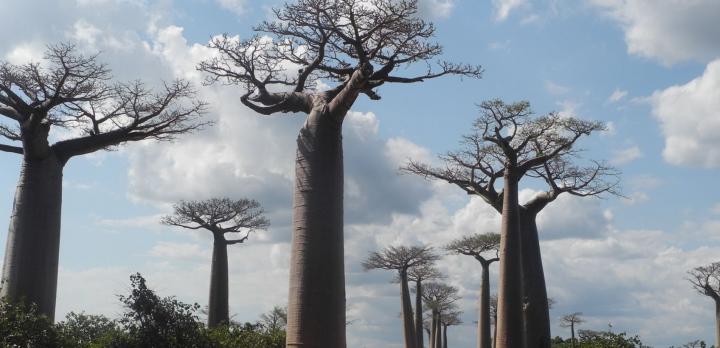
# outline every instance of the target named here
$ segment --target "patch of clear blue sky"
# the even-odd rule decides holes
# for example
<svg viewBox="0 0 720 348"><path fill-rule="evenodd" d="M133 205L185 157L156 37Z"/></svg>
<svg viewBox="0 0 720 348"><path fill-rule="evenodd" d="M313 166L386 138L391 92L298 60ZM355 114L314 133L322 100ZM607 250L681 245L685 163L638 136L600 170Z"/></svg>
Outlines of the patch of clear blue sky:
<svg viewBox="0 0 720 348"><path fill-rule="evenodd" d="M455 148L460 134L466 132L476 114L475 102L497 97L510 101L525 99L530 101L538 113L561 109L560 101L578 103L577 113L582 117L614 122L618 133L610 137L595 136L585 143L590 157L610 159L614 152L637 144L643 152L643 158L622 167L627 194L631 193L630 180L641 175L651 175L661 180L661 187L647 190L651 200L628 208L614 198L605 203L613 209L617 228L679 230L685 219L705 219L717 198L706 194L706 188L714 182L711 170L671 166L663 161L661 155L664 144L657 121L651 116L649 105L624 101L618 104L607 103L608 96L617 88L629 91L628 98L648 96L655 90L686 82L700 75L705 66L695 63L682 63L668 68L648 59L628 55L622 32L615 24L579 4L568 14L544 14L538 23L521 24L519 16L512 16L505 22L494 22L489 2L457 0L451 18L437 21L438 41L445 46L445 58L452 61L482 64L487 71L479 81L449 77L412 85L388 85L381 88L382 102L373 102L364 98L353 108L358 111L373 111L380 120L380 134L385 137L403 136L437 154ZM67 187L64 192L62 253L60 262L64 267L79 268L122 264L131 267L147 259L143 254L159 240L186 240L187 236L139 229L98 226L97 220L129 218L154 214L158 210L151 206L133 203L128 199L127 159L113 154L98 165L93 160L78 158L71 160L64 173L67 182L89 184L89 189ZM184 28L184 34L190 43L204 43L213 35L225 32L246 37L251 34L250 28L267 16L267 6L248 1L250 9L241 17L218 7L212 0L186 0L174 2L171 22ZM18 157L0 152L0 222L7 223L19 167ZM554 95L545 89L548 81L568 88L566 93ZM6 229L0 227L0 240L5 241Z"/></svg>

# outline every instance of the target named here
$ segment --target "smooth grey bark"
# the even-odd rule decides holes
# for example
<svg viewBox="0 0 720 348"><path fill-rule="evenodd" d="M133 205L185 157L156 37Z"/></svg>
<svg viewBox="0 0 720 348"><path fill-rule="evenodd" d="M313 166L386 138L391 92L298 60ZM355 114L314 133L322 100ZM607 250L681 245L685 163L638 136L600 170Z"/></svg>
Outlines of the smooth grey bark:
<svg viewBox="0 0 720 348"><path fill-rule="evenodd" d="M16 191L9 225L2 278L0 296L14 302L23 301L28 304L33 303L37 305L39 313L46 315L50 320L54 320L59 258L62 191L62 174L64 163L53 151L48 149L47 155L42 157L24 156L19 180Z"/></svg>
<svg viewBox="0 0 720 348"><path fill-rule="evenodd" d="M214 234L213 252L212 256L211 273L209 296L208 315L208 327L213 328L223 324L229 324L229 294L228 271L228 264L227 243L222 233Z"/></svg>
<svg viewBox="0 0 720 348"><path fill-rule="evenodd" d="M442 328L441 313L437 311L436 315L435 334L435 338L434 347L437 348L442 348Z"/></svg>
<svg viewBox="0 0 720 348"><path fill-rule="evenodd" d="M447 348L448 347L447 332L448 325L443 325L443 348Z"/></svg>
<svg viewBox="0 0 720 348"><path fill-rule="evenodd" d="M413 312L411 304L410 293L408 285L407 269L400 270L401 294L401 308L402 312L401 313L403 320L403 329L405 348L417 348L417 335L416 335L413 317Z"/></svg>
<svg viewBox="0 0 720 348"><path fill-rule="evenodd" d="M489 264L482 263L482 281L480 293L479 320L478 318L478 348L491 348L490 325L490 303Z"/></svg>
<svg viewBox="0 0 720 348"><path fill-rule="evenodd" d="M499 270L498 295L497 348L520 348L523 344L522 284L521 241L519 219L518 186L518 179L512 169L517 165L513 163L505 166L504 179L502 219Z"/></svg>
<svg viewBox="0 0 720 348"><path fill-rule="evenodd" d="M343 165L341 125L347 109L338 117L328 112L325 104L314 106L301 130L297 139L295 182L293 206L293 232L291 252L287 335L286 346L291 347L316 348L345 347L345 293L343 215Z"/></svg>
<svg viewBox="0 0 720 348"><path fill-rule="evenodd" d="M536 220L537 213L521 207L520 214L521 236L523 289L523 298L525 302L523 310L527 347L550 348L551 344L550 322L548 300Z"/></svg>
<svg viewBox="0 0 720 348"><path fill-rule="evenodd" d="M432 315L430 333L430 340L429 344L430 348L436 348L436 343L437 323L438 325L437 318L437 313L433 308L432 313Z"/></svg>
<svg viewBox="0 0 720 348"><path fill-rule="evenodd" d="M415 329L417 340L415 345L419 348L424 348L423 323L422 297L422 280L417 280L416 283L415 311Z"/></svg>

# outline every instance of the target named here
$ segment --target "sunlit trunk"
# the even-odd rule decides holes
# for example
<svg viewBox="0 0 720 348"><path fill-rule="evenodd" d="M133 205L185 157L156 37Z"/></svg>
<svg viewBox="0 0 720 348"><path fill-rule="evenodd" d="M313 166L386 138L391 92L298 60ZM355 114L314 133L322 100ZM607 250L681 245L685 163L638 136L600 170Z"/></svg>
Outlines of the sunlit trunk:
<svg viewBox="0 0 720 348"><path fill-rule="evenodd" d="M480 292L479 318L478 323L478 348L491 348L490 325L490 295L489 272L489 264L482 264L482 282Z"/></svg>
<svg viewBox="0 0 720 348"><path fill-rule="evenodd" d="M521 241L522 255L523 289L523 297L526 303L523 309L527 347L550 348L551 337L550 332L550 323L548 301L536 220L537 215L524 209L520 211L522 242Z"/></svg>
<svg viewBox="0 0 720 348"><path fill-rule="evenodd" d="M343 224L343 169L341 120L322 112L323 108L315 108L310 114L297 139L296 168L293 207L293 230L290 273L287 334L286 346L309 348L345 348L345 298Z"/></svg>
<svg viewBox="0 0 720 348"><path fill-rule="evenodd" d="M424 348L423 325L423 321L422 298L422 281L418 280L416 283L415 309L415 328L417 340L416 345L419 348Z"/></svg>
<svg viewBox="0 0 720 348"><path fill-rule="evenodd" d="M401 294L401 300L402 304L401 309L403 324L403 329L405 348L416 348L416 336L413 318L413 313L411 305L410 293L407 281L407 270L400 270Z"/></svg>
<svg viewBox="0 0 720 348"><path fill-rule="evenodd" d="M52 152L50 154L42 159L24 158L10 219L4 262L0 295L12 301L23 300L27 303L37 303L39 312L46 315L53 321L55 312L60 240L61 207L62 199L62 176L63 164Z"/></svg>
<svg viewBox="0 0 720 348"><path fill-rule="evenodd" d="M521 348L523 343L522 300L521 247L519 219L518 188L518 182L513 172L506 167L504 179L504 188L501 234L498 293L497 348Z"/></svg>
<svg viewBox="0 0 720 348"><path fill-rule="evenodd" d="M209 297L208 314L208 326L212 328L220 325L229 323L228 272L228 267L227 244L222 235L215 235L214 240L212 260Z"/></svg>

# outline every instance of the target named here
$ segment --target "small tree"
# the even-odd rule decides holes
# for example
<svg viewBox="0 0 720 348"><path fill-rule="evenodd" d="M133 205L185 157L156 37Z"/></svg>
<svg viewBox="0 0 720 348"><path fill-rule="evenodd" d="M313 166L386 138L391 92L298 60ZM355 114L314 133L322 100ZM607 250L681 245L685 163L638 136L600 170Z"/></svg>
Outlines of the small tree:
<svg viewBox="0 0 720 348"><path fill-rule="evenodd" d="M584 321L581 317L582 313L581 312L577 312L570 314L568 314L562 317L560 321L560 326L566 328L570 327L571 331L571 344L573 348L577 347L576 346L575 331L576 324L577 325L584 323Z"/></svg>
<svg viewBox="0 0 720 348"><path fill-rule="evenodd" d="M444 277L432 264L424 264L422 265L410 268L408 275L408 281L415 283L415 331L417 338L417 347L419 348L424 347L423 323L424 323L423 313L422 294L423 293L422 288L423 282L427 280L440 279Z"/></svg>
<svg viewBox="0 0 720 348"><path fill-rule="evenodd" d="M345 347L345 304L344 269L342 124L348 112L360 95L364 94L373 100L380 100L377 90L382 85L394 83L415 83L447 75L456 75L480 78L481 67L433 61L442 53L442 46L432 41L436 27L418 17L418 0L295 0L273 10L270 19L253 28L261 35L242 41L226 35L213 39L209 46L219 53L217 57L201 63L198 68L208 73L210 83L218 82L244 86L241 102L261 115L288 113L303 113L308 115L297 140L292 250L288 312L288 346L321 347ZM328 90L317 89L315 82L320 79L332 84ZM415 71L415 65L423 69L414 76L399 76L398 73Z"/></svg>
<svg viewBox="0 0 720 348"><path fill-rule="evenodd" d="M59 255L63 168L72 157L112 148L123 143L146 139L169 140L178 135L190 132L207 123L197 121L206 107L204 103L194 100L195 92L188 82L180 80L164 85L161 91L155 93L139 81L127 84L110 84L110 70L93 56L78 55L74 46L63 44L48 47L42 64L35 62L22 65L16 65L0 61L0 139L6 139L11 144L0 144L0 151L22 155L22 165L9 226L3 270L0 286L0 296L15 302L23 298L28 302L37 304L39 312L53 319L55 308ZM51 134L59 129L70 130L71 138L51 143Z"/></svg>
<svg viewBox="0 0 720 348"><path fill-rule="evenodd" d="M260 205L257 201L247 199L233 200L226 198L213 198L205 201L182 201L174 206L174 214L163 218L162 223L189 229L204 229L212 232L214 238L208 309L208 326L212 328L224 323L229 323L229 302L228 265L227 246L245 242L253 231L267 228L269 224ZM232 239L227 239L226 234L243 234L242 238Z"/></svg>
<svg viewBox="0 0 720 348"><path fill-rule="evenodd" d="M455 302L459 300L458 291L456 287L440 283L430 282L424 285L423 296L424 307L431 313L430 324L430 348L442 348L442 330L441 319L442 315L455 311L457 306Z"/></svg>
<svg viewBox="0 0 720 348"><path fill-rule="evenodd" d="M447 313L441 316L441 321L443 336L442 340L443 342L442 348L448 348L448 338L447 331L449 326L455 326L460 325L463 323L459 316L463 313L459 311L455 311L453 312Z"/></svg>
<svg viewBox="0 0 720 348"><path fill-rule="evenodd" d="M479 311L478 330L478 348L491 348L490 319L490 285L489 268L492 263L499 260L498 256L500 243L500 235L495 233L488 234L477 234L460 238L446 245L445 249L453 253L471 256L477 260L481 265L482 271Z"/></svg>
<svg viewBox="0 0 720 348"><path fill-rule="evenodd" d="M689 276L688 279L696 290L701 294L709 297L714 301L716 322L715 321L716 347L720 347L720 262L715 262L706 266L698 267L688 272Z"/></svg>
<svg viewBox="0 0 720 348"><path fill-rule="evenodd" d="M403 330L405 345L406 348L417 348L417 337L413 320L413 315L408 284L408 270L414 267L430 264L439 259L431 247L417 247L419 246L407 247L404 246L396 247L391 246L380 252L372 252L363 263L364 270L370 270L375 269L394 270L398 272L398 276L401 287L401 309L403 324Z"/></svg>

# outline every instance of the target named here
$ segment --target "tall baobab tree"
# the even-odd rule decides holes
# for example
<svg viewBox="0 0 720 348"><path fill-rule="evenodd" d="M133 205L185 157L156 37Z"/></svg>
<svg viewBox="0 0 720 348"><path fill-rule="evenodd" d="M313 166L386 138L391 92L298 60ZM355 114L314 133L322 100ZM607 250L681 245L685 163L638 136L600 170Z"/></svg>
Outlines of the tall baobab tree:
<svg viewBox="0 0 720 348"><path fill-rule="evenodd" d="M439 279L445 277L431 264L424 264L419 266L413 267L408 271L408 281L416 283L413 289L415 293L415 330L417 338L417 347L420 348L424 347L423 324L422 289L423 282L428 280Z"/></svg>
<svg viewBox="0 0 720 348"><path fill-rule="evenodd" d="M380 252L372 252L363 263L364 270L370 270L375 269L394 270L398 272L398 277L401 287L401 306L403 325L404 342L406 348L417 348L417 337L413 317L413 312L411 304L410 293L408 285L408 270L412 268L434 263L440 258L431 247L417 247L419 246L407 247L404 246L396 247L391 246Z"/></svg>
<svg viewBox="0 0 720 348"><path fill-rule="evenodd" d="M570 327L571 331L571 344L572 348L576 347L575 331L575 327L580 324L584 323L584 321L581 317L582 313L578 312L566 315L561 318L560 322L560 326L566 328Z"/></svg>
<svg viewBox="0 0 720 348"><path fill-rule="evenodd" d="M536 224L537 213L564 192L579 196L598 196L604 193L616 193L618 171L602 163L594 162L586 167L576 165L570 160L577 157L577 151L572 148L578 139L605 128L602 123L560 116L554 113L534 118L528 102L506 104L498 99L480 104L481 115L474 125L472 133L463 137L461 150L441 156L445 167L435 167L412 161L402 170L429 178L442 180L455 184L470 194L479 196L502 215L498 319L498 348L521 346L517 340L527 340L528 346L546 348L550 347L550 329L547 296ZM551 188L537 195L530 201L520 205L518 201L518 182L525 175L543 178ZM499 194L494 184L502 177L503 189Z"/></svg>
<svg viewBox="0 0 720 348"><path fill-rule="evenodd" d="M489 303L491 319L493 323L493 332L492 347L494 348L496 347L497 325L497 295L493 293L490 297Z"/></svg>
<svg viewBox="0 0 720 348"><path fill-rule="evenodd" d="M720 347L720 262L716 262L705 266L695 268L687 273L690 275L688 279L696 290L701 294L710 297L715 302L715 315L716 319L715 326L715 330L716 340L715 347Z"/></svg>
<svg viewBox="0 0 720 348"><path fill-rule="evenodd" d="M293 207L293 236L291 255L287 346L318 347L345 347L345 291L344 284L342 123L359 95L364 94L374 101L380 99L376 89L387 83L413 83L448 75L480 78L481 67L444 62L432 63L442 52L441 46L432 41L436 27L418 17L417 0L298 0L273 10L273 20L261 23L253 29L263 35L241 41L226 35L213 39L209 46L220 54L197 67L208 74L208 83L220 82L241 85L246 89L240 101L258 114L305 113L307 118L298 135ZM398 76L398 72L417 65L432 67L414 76ZM336 83L327 90L317 89L317 80Z"/></svg>
<svg viewBox="0 0 720 348"><path fill-rule="evenodd" d="M214 198L202 201L182 201L174 205L174 214L162 218L163 224L195 230L200 229L209 230L213 235L213 248L209 294L208 317L208 326L212 328L224 324L229 324L229 302L228 261L227 246L235 244L244 243L255 230L268 228L269 224L259 203L254 200L246 199L232 200L228 198ZM229 239L225 236L238 234L243 235L239 238Z"/></svg>
<svg viewBox="0 0 720 348"><path fill-rule="evenodd" d="M494 262L499 261L498 255L500 243L500 235L495 233L488 234L477 234L470 236L466 236L453 241L444 247L445 249L453 253L471 256L477 260L481 265L482 271L479 312L478 328L478 348L491 348L490 319L490 282L489 271L490 265Z"/></svg>
<svg viewBox="0 0 720 348"><path fill-rule="evenodd" d="M459 311L447 313L441 316L442 334L442 348L448 348L448 338L447 331L449 326L455 326L460 325L463 323L459 316L463 313Z"/></svg>
<svg viewBox="0 0 720 348"><path fill-rule="evenodd" d="M53 319L55 308L59 254L63 169L71 158L116 146L126 142L148 139L169 140L178 135L192 131L206 124L198 121L205 107L204 103L194 100L194 91L188 82L180 80L164 85L161 91L154 92L138 81L127 84L111 83L110 70L93 56L84 56L77 53L73 44L48 45L42 64L35 62L19 65L0 61L0 139L5 139L9 144L0 144L0 151L22 156L22 165L9 226L0 295L13 301L23 299L38 306L39 312ZM52 134L61 129L72 136L51 144Z"/></svg>
<svg viewBox="0 0 720 348"><path fill-rule="evenodd" d="M441 319L442 315L455 311L457 306L455 302L459 300L458 292L458 288L445 284L434 282L428 282L424 287L422 296L425 308L430 311L431 315L430 320L430 348L442 348L442 334Z"/></svg>

